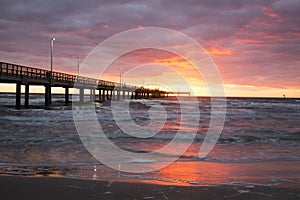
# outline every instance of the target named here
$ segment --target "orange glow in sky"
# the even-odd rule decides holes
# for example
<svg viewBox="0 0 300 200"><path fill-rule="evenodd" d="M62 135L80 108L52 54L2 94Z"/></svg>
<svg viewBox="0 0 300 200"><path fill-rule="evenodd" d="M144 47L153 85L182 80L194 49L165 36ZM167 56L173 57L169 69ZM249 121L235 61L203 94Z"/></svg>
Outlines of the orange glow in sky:
<svg viewBox="0 0 300 200"><path fill-rule="evenodd" d="M231 55L231 53L230 49L223 48L217 47L212 47L210 48L209 48L206 50L208 54L209 53L211 55Z"/></svg>

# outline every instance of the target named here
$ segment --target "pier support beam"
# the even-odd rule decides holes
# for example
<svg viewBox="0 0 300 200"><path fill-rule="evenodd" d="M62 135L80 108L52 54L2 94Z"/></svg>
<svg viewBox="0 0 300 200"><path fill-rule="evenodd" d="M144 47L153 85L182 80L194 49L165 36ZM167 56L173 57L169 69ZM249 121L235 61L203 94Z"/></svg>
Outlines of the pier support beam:
<svg viewBox="0 0 300 200"><path fill-rule="evenodd" d="M135 92L134 97L134 99L138 99L139 93L137 92Z"/></svg>
<svg viewBox="0 0 300 200"><path fill-rule="evenodd" d="M26 84L25 87L25 108L29 108L29 84Z"/></svg>
<svg viewBox="0 0 300 200"><path fill-rule="evenodd" d="M45 85L45 107L48 108L49 108L49 107L51 103L51 86L49 85Z"/></svg>
<svg viewBox="0 0 300 200"><path fill-rule="evenodd" d="M95 89L90 89L90 102L95 102Z"/></svg>
<svg viewBox="0 0 300 200"><path fill-rule="evenodd" d="M17 83L16 86L16 109L20 109L21 107L21 83Z"/></svg>
<svg viewBox="0 0 300 200"><path fill-rule="evenodd" d="M120 96L121 90L117 90L117 100L120 100Z"/></svg>
<svg viewBox="0 0 300 200"><path fill-rule="evenodd" d="M99 102L101 102L101 97L102 99L101 93L101 89L99 89L99 93L98 98Z"/></svg>
<svg viewBox="0 0 300 200"><path fill-rule="evenodd" d="M105 90L102 90L102 101L105 101Z"/></svg>
<svg viewBox="0 0 300 200"><path fill-rule="evenodd" d="M84 103L84 88L80 88L79 101L80 103Z"/></svg>
<svg viewBox="0 0 300 200"><path fill-rule="evenodd" d="M52 102L52 98L51 85L49 87L49 103L51 106Z"/></svg>
<svg viewBox="0 0 300 200"><path fill-rule="evenodd" d="M108 99L112 100L113 98L113 90L110 90L110 95L109 96L110 98Z"/></svg>
<svg viewBox="0 0 300 200"><path fill-rule="evenodd" d="M90 89L90 102L93 102L93 89Z"/></svg>
<svg viewBox="0 0 300 200"><path fill-rule="evenodd" d="M105 98L108 100L110 100L110 96L109 91L111 90L106 90L107 97Z"/></svg>
<svg viewBox="0 0 300 200"><path fill-rule="evenodd" d="M68 105L69 101L69 89L67 86L65 89L65 105Z"/></svg>
<svg viewBox="0 0 300 200"><path fill-rule="evenodd" d="M116 99L116 92L117 91L113 90L111 92L111 99Z"/></svg>

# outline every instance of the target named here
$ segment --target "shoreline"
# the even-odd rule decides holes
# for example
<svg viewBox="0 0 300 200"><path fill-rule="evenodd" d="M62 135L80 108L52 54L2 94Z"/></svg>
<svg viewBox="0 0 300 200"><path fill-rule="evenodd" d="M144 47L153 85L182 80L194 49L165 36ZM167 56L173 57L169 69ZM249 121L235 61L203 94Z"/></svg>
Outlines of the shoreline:
<svg viewBox="0 0 300 200"><path fill-rule="evenodd" d="M299 175L300 165L300 161L275 161L228 163L203 161L199 162L188 161L177 161L158 171L144 174L135 174L117 171L99 163L94 163L74 165L63 164L59 165L25 165L17 165L9 164L0 166L0 176L33 177L41 177L72 178L81 180L110 181L118 182L139 183L173 186L180 186L193 187L202 186L235 185L249 187L263 186L270 187L276 187L295 188L300 189Z"/></svg>
<svg viewBox="0 0 300 200"><path fill-rule="evenodd" d="M0 176L0 195L2 199L55 199L72 199L76 200L85 199L167 199L175 200L184 199L265 199L283 199L288 200L299 199L300 195L300 188L294 188L258 186L252 187L230 185L210 186L170 186L142 183L115 182L109 181L86 180L69 178L45 177L4 176Z"/></svg>

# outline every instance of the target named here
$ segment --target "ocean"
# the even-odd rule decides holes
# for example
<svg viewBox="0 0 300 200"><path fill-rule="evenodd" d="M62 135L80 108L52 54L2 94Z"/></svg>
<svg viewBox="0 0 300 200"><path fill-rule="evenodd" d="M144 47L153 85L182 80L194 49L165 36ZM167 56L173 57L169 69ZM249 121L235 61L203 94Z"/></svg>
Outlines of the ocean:
<svg viewBox="0 0 300 200"><path fill-rule="evenodd" d="M150 124L149 111L150 107L161 107L165 109L167 118L163 119L164 115L157 114L155 119L164 121L164 128L152 137L136 138L125 133L118 127L114 120L109 102L94 104L96 116L107 138L120 148L126 151L141 154L154 151L161 148L171 142L180 126L184 128L185 133L196 132L195 137L186 152L179 157L175 162L164 168L145 173L130 173L122 171L122 162L120 166L120 170L112 169L97 160L85 147L78 134L74 123L72 107L63 105L64 95L54 95L52 100L54 105L52 109L48 110L43 109L44 95L36 94L30 96L30 109L15 110L14 105L14 95L1 93L0 98L0 174L5 175L38 176L55 176L59 177L98 180L153 183L168 185L244 185L252 187L256 185L277 186L292 186L300 188L300 99L266 98L227 98L227 107L225 123L221 136L212 151L204 158L198 158L199 151L209 126L211 115L211 102L209 97L200 97L196 98L200 113L190 112L190 118L200 114L200 119L198 124L180 121L180 106L190 106L192 101L195 105L195 98L182 97L183 104L179 104L175 97L170 98L137 100L122 100L130 102L130 116L137 125L146 126ZM150 161L153 166L164 161L164 157L171 157L175 155L160 155L160 160L137 160L133 162L145 165ZM130 166L132 160L125 164Z"/></svg>

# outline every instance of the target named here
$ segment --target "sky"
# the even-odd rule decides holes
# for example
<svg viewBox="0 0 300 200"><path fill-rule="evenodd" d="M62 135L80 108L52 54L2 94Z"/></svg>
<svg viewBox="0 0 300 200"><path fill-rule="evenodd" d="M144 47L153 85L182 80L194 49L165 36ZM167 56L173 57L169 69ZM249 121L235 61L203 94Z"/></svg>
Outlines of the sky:
<svg viewBox="0 0 300 200"><path fill-rule="evenodd" d="M82 61L102 41L116 34L133 28L154 27L167 28L184 33L199 43L213 59L219 70L223 80L226 96L241 96L280 97L284 94L288 97L300 97L300 0L270 0L266 1L246 0L226 0L222 1L200 0L196 1L164 0L143 1L139 0L126 0L122 1L96 0L43 0L0 0L0 44L1 61L35 67L49 69L50 61L50 39L55 36L54 53L54 70L71 73L76 73L78 56ZM144 67L153 64L169 65L187 72L191 69L185 61L167 52L162 53L158 51L146 50L131 53L120 58L116 63L126 60L134 65L143 65L144 68L128 74L128 78L124 78L128 83L151 85L164 81L166 86L176 88L173 90L186 90L175 83L177 79L168 68ZM120 71L119 67L112 67L104 77L113 81L118 81ZM205 87L205 83L200 79L196 78L191 87ZM195 95L208 95L205 91L198 89ZM185 73L189 80L193 80L193 73ZM9 86L1 84L4 89ZM122 69L126 72L126 66Z"/></svg>

